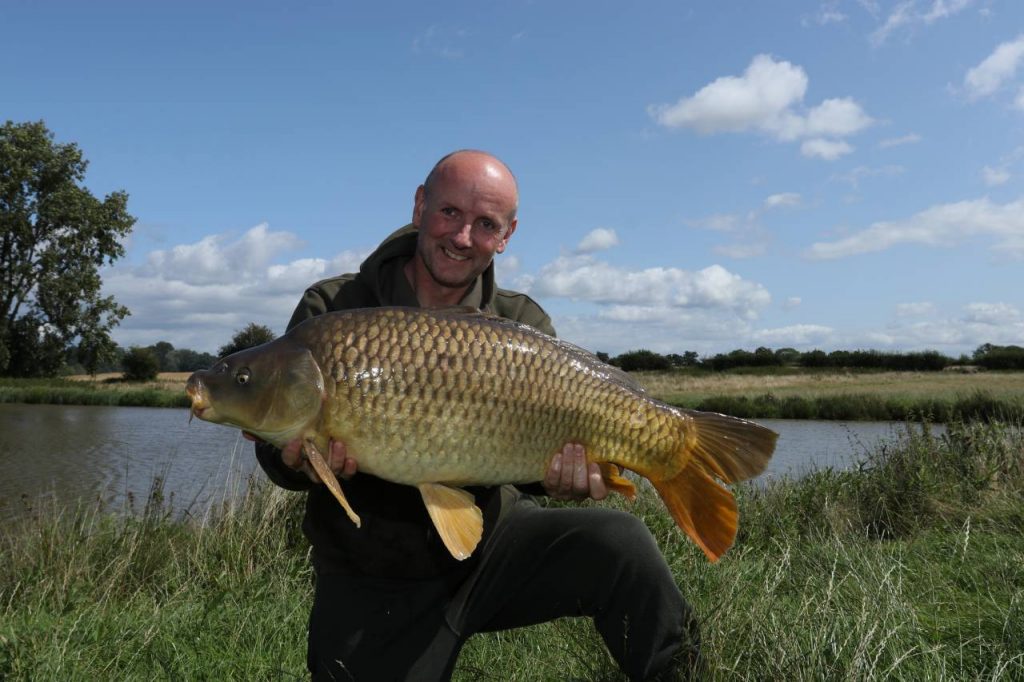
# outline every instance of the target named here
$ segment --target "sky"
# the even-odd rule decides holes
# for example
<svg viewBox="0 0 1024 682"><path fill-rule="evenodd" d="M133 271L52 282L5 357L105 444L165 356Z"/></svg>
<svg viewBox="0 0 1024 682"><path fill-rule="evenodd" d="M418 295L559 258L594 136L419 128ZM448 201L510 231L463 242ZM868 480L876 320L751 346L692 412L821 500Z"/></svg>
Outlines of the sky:
<svg viewBox="0 0 1024 682"><path fill-rule="evenodd" d="M306 285L355 268L385 236L410 220L414 192L439 157L458 148L484 149L503 159L520 180L519 226L496 265L499 285L527 292L549 312L560 336L591 350L616 354L634 349L707 355L742 348L935 350L955 356L985 344L1024 344L1024 5L1020 0L812 0L784 2L475 1L471 2L48 2L0 3L0 120L45 121L58 142L76 142L90 163L84 184L97 196L124 189L135 223L124 257L102 271L104 290L132 311L112 335L123 346L169 341L176 347L213 352L250 321L281 332Z"/></svg>

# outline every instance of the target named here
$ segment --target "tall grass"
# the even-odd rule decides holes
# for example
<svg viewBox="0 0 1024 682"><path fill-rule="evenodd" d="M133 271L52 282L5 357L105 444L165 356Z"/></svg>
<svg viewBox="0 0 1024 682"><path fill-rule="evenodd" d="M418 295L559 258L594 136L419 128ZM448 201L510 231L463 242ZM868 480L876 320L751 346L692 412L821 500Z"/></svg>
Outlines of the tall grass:
<svg viewBox="0 0 1024 682"><path fill-rule="evenodd" d="M169 390L163 387L144 384L134 385L128 382L103 384L95 382L74 381L63 379L20 379L0 378L0 403L15 403L38 404L165 407L186 407L191 403L183 390Z"/></svg>
<svg viewBox="0 0 1024 682"><path fill-rule="evenodd" d="M734 548L714 566L680 535L654 494L643 494L630 509L649 524L685 594L701 618L709 678L719 680L863 680L1024 679L1024 434L1021 423L952 423L941 437L915 426L874 450L850 470L820 469L798 480L786 478L739 487L740 531ZM39 511L0 538L0 679L295 679L304 677L305 626L311 591L306 546L298 531L300 497L257 484L245 498L177 523L155 488L142 512L129 518L85 509ZM456 680L621 680L588 620L567 619L548 624L471 638L458 662Z"/></svg>

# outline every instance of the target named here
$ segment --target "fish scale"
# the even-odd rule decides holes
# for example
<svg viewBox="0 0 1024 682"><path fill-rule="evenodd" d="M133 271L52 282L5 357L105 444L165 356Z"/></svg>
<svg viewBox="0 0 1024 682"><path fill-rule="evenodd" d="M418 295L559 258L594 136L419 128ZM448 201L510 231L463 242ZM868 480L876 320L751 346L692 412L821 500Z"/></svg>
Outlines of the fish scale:
<svg viewBox="0 0 1024 682"><path fill-rule="evenodd" d="M752 422L723 415L675 408L650 397L631 377L583 350L519 323L465 309L374 308L326 313L301 323L277 340L221 359L212 369L195 372L187 383L194 416L246 430L278 446L300 438L308 460L357 526L361 521L321 455L331 440L343 441L360 472L418 487L440 536L455 558L469 557L482 536L482 517L471 496L457 486L542 481L555 453L569 443L582 443L589 461L597 463L608 489L633 497L635 485L621 475L620 466L650 479L676 522L713 561L734 542L738 513L734 498L724 485L755 476L766 468L778 435Z"/></svg>
<svg viewBox="0 0 1024 682"><path fill-rule="evenodd" d="M550 338L515 322L482 316L471 325L462 313L436 314L426 321L419 310L389 310L383 314L376 309L346 316L344 326L311 320L306 334L295 334L299 340L308 335L317 362L335 381L327 389L329 398L323 431L346 443L362 470L400 483L417 484L430 475L440 482L490 484L539 480L553 455L567 442L583 443L592 461L613 461L625 467L671 478L682 467L671 456L681 445L681 431L666 427L685 416L625 385L609 381L599 362L565 343L552 347ZM396 439L395 421L408 425L401 440ZM412 353L394 352L407 347Z"/></svg>

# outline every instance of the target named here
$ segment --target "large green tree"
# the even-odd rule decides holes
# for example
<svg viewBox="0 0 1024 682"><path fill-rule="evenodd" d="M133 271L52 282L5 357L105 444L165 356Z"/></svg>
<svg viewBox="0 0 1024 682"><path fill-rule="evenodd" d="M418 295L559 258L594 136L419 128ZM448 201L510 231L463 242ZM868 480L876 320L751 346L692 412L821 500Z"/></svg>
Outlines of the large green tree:
<svg viewBox="0 0 1024 682"><path fill-rule="evenodd" d="M269 327L251 322L244 328L236 332L229 343L221 347L218 351L219 357L224 357L233 353L274 340L275 334Z"/></svg>
<svg viewBox="0 0 1024 682"><path fill-rule="evenodd" d="M117 190L99 201L83 184L87 163L76 143L58 143L42 121L22 123L6 122L0 129L0 375L41 376L56 374L63 363L66 350L77 342L78 360L91 373L116 350L109 331L130 312L110 296L101 296L100 268L125 255L121 241L130 231L136 219L127 213L127 193Z"/></svg>

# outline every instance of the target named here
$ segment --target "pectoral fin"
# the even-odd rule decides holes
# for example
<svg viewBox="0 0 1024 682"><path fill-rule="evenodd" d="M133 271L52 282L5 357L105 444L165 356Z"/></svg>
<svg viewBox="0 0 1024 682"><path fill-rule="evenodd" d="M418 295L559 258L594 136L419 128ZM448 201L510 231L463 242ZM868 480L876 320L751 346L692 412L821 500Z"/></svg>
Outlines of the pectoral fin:
<svg viewBox="0 0 1024 682"><path fill-rule="evenodd" d="M622 476L620 468L615 464L608 462L599 462L598 464L604 481L607 488L624 496L631 501L635 500L636 496L636 487L630 480Z"/></svg>
<svg viewBox="0 0 1024 682"><path fill-rule="evenodd" d="M461 561L469 557L480 541L483 531L483 518L481 510L476 506L474 497L464 490L436 483L423 483L418 486L431 519L446 547L454 558Z"/></svg>
<svg viewBox="0 0 1024 682"><path fill-rule="evenodd" d="M353 511L346 498L337 478L326 462L322 455L311 440L305 440L304 445L304 451L308 460L320 479L328 488L341 505L350 519L358 527L362 526L360 517Z"/></svg>

